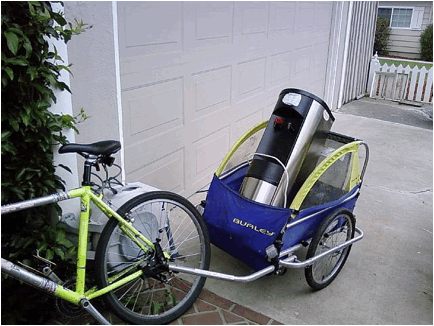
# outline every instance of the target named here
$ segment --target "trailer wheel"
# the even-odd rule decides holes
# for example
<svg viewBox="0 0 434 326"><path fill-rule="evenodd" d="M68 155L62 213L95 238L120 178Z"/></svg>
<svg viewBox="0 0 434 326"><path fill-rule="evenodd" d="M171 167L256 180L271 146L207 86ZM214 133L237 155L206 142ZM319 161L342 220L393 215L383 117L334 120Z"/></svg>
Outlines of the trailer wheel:
<svg viewBox="0 0 434 326"><path fill-rule="evenodd" d="M342 207L326 217L317 230L313 237L307 252L306 259L312 258L353 238L355 231L355 218L351 211ZM316 261L305 269L305 274L306 280L310 287L315 290L319 290L324 288L330 284L336 277L339 273L344 265L351 249L350 245L332 254L326 256Z"/></svg>

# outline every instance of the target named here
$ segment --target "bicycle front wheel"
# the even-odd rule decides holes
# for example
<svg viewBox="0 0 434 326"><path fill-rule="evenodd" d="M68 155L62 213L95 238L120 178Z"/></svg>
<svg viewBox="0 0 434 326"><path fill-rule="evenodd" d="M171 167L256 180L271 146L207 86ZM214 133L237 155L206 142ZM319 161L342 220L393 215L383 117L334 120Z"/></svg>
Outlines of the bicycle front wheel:
<svg viewBox="0 0 434 326"><path fill-rule="evenodd" d="M132 199L119 208L118 213L130 221L138 231L153 243L158 241L168 261L181 265L205 270L209 268L210 258L210 245L208 232L203 219L191 203L183 197L170 192L158 191L140 195ZM130 323L137 324L162 324L169 323L183 314L193 303L199 295L204 285L206 278L182 273L176 273L158 270L157 277L146 273L130 282L112 291L104 296L106 303L118 317ZM148 247L144 248L139 246L121 230L119 223L116 219L111 218L101 234L96 251L95 266L97 283L99 288L103 288L120 279L152 265L152 261L155 257L155 251Z"/></svg>

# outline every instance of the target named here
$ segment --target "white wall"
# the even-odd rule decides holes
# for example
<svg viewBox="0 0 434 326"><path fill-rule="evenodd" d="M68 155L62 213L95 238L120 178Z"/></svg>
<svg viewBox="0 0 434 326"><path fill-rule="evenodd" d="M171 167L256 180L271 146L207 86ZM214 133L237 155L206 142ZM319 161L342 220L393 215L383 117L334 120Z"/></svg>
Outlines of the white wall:
<svg viewBox="0 0 434 326"><path fill-rule="evenodd" d="M65 181L67 190L79 187L78 172L77 161L74 154L58 154L58 148L61 146L55 146L54 151L54 165L57 166L56 173L61 179ZM70 93L66 91L62 91L55 89L53 91L56 98L56 102L51 104L50 111L57 114L68 114L72 116L74 115L72 108L72 98ZM69 62L66 44L61 40L50 38L48 41L53 50L54 46L63 61L56 63L67 66ZM74 212L77 217L81 208L77 205L80 201L74 200L70 201L62 202L58 203L64 213ZM70 75L66 70L62 70L58 79L68 85L70 85ZM75 142L75 132L71 129L61 131L65 135L69 142ZM59 3L52 3L53 12L63 12L63 6ZM61 164L69 167L71 171L71 174L63 168L58 166Z"/></svg>
<svg viewBox="0 0 434 326"><path fill-rule="evenodd" d="M80 20L92 27L81 34L72 37L68 44L68 53L69 61L72 65L71 70L73 74L71 78L72 104L74 114L78 113L80 109L84 109L89 118L85 121L77 125L80 133L76 137L77 143L90 143L105 140L120 140L120 136L116 81L116 69L112 7L112 3L107 1L96 2L78 1L65 1L65 15L68 21ZM78 164L80 177L82 173L83 158L78 158ZM116 156L116 163L122 164L119 152Z"/></svg>

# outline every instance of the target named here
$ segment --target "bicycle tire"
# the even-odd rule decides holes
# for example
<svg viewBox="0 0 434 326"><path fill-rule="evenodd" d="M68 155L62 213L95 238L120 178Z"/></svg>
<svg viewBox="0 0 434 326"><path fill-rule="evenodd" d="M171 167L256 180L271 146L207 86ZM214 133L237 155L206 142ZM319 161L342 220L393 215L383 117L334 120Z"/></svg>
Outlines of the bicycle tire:
<svg viewBox="0 0 434 326"><path fill-rule="evenodd" d="M158 191L144 194L134 197L119 208L118 213L127 217L140 232L153 242L160 237L162 251L170 255L170 259L178 264L205 270L209 268L211 251L209 237L206 225L201 216L191 203L184 198L172 192ZM118 317L130 323L137 324L164 324L169 323L182 315L192 305L199 295L207 278L181 273L161 272L161 275L169 279L168 283L161 282L145 274L138 278L104 295L105 302ZM118 227L119 222L111 217L100 236L96 251L95 260L96 281L99 289L109 285L114 273L126 273L125 276L140 269L140 265L127 272L128 268L139 261L143 263L149 263L150 257L127 237Z"/></svg>
<svg viewBox="0 0 434 326"><path fill-rule="evenodd" d="M326 217L320 225L314 235L310 244L305 259L309 259L348 240L354 238L355 230L355 218L351 211L342 207ZM305 269L305 277L307 282L312 289L319 290L324 288L330 284L337 276L343 267L347 259L351 249L351 244L343 249L335 253L326 256L316 261Z"/></svg>

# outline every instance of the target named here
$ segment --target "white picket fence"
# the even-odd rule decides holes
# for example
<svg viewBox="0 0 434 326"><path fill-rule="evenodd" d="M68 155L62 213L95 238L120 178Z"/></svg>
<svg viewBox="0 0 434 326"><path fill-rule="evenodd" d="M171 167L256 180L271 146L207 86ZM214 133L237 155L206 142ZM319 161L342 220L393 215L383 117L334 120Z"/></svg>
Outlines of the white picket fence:
<svg viewBox="0 0 434 326"><path fill-rule="evenodd" d="M386 64L381 65L376 54L371 61L370 73L368 85L368 91L370 91L370 97L377 98L382 98L399 101L405 100L426 103L433 103L433 67L428 70L424 67L420 68L417 66L410 68L410 66L403 67L402 65L396 66L393 64L390 66Z"/></svg>

